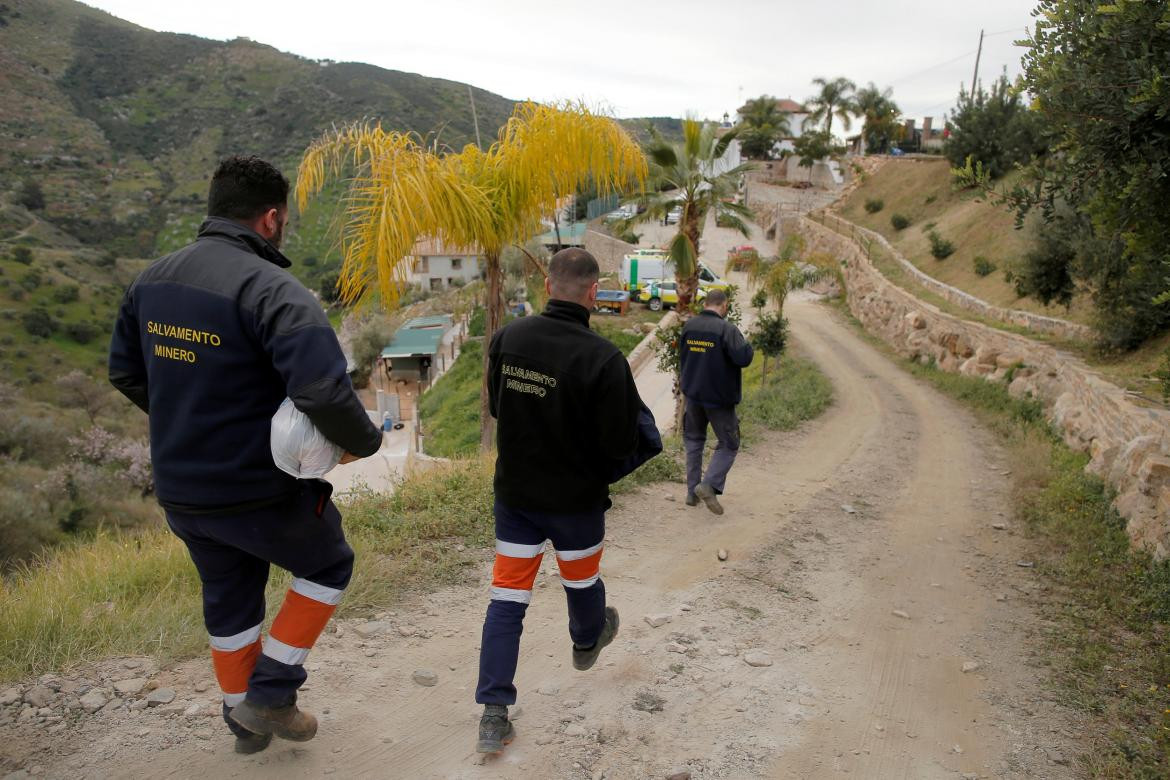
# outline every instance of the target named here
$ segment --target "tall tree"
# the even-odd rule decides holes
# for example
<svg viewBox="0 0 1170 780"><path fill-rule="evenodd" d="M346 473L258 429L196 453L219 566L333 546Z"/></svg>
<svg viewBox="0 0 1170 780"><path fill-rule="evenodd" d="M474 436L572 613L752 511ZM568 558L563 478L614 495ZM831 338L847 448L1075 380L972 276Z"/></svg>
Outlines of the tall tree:
<svg viewBox="0 0 1170 780"><path fill-rule="evenodd" d="M853 102L857 116L863 120L862 139L863 153L873 152L884 153L897 138L900 127L898 122L899 108L892 98L891 88L879 89L872 81L867 86L856 91Z"/></svg>
<svg viewBox="0 0 1170 780"><path fill-rule="evenodd" d="M984 171L992 178L998 178L1009 172L1017 163L1028 163L1034 156L1043 152L1045 147L1038 115L1030 110L1019 89L1002 73L988 91L980 85L972 94L961 88L957 106L950 120L951 134L945 145L945 154L955 166L965 166L969 157L974 164L982 164Z"/></svg>
<svg viewBox="0 0 1170 780"><path fill-rule="evenodd" d="M742 114L738 134L744 155L753 159L771 159L776 142L790 134L790 113L782 110L778 107L776 98L767 95L747 101Z"/></svg>
<svg viewBox="0 0 1170 780"><path fill-rule="evenodd" d="M632 223L661 220L675 208L682 209L677 231L670 244L670 257L674 264L679 298L678 311L683 320L690 316L690 307L698 288L698 263L701 237L708 214L713 211L717 218L746 237L751 235L747 222L752 219L751 209L735 200L742 175L756 167L749 162L722 171L720 162L730 144L737 136L735 129L719 136L715 125L688 118L683 123L683 142L670 143L654 131L646 152L650 160L650 187L636 201L646 209L632 219Z"/></svg>
<svg viewBox="0 0 1170 780"><path fill-rule="evenodd" d="M339 287L343 299L353 303L379 293L383 306L395 307L410 275L413 247L419 238L435 238L457 245L477 247L483 254L487 279L485 341L489 343L503 316L501 253L506 246L520 244L543 229L541 219L554 213L558 198L572 194L591 180L600 193L643 186L648 169L642 150L618 123L580 103L542 104L521 102L488 150L469 144L456 154L424 146L415 135L383 130L382 126L359 122L324 134L307 148L298 170L297 195L301 209L332 180L348 179L341 239L343 257ZM481 446L485 450L491 447L494 431L488 409L486 348L481 392Z"/></svg>
<svg viewBox="0 0 1170 780"><path fill-rule="evenodd" d="M794 141L794 152L799 159L799 166L808 168L808 179L811 183L811 170L815 163L836 153L838 149L834 144L831 135L826 131L806 132Z"/></svg>
<svg viewBox="0 0 1170 780"><path fill-rule="evenodd" d="M813 80L813 84L819 88L818 93L807 100L806 105L811 109L805 124L814 125L824 122L824 131L831 135L834 116L839 118L846 132L852 127L852 118L856 113L852 98L856 85L846 78L838 77L831 80L819 77Z"/></svg>
<svg viewBox="0 0 1170 780"><path fill-rule="evenodd" d="M1025 270L1043 294L1059 293L1072 279L1092 295L1097 309L1096 324L1106 346L1129 349L1170 326L1170 296L1158 296L1170 286L1170 220L1166 217L1170 194L1170 17L1170 5L1164 2L1077 0L1041 0L1033 12L1036 25L1024 41L1022 88L1033 96L1032 109L1039 117L1051 152L1027 166L1024 182L1006 194L1021 220L1031 210L1040 212L1042 240L1037 250L1025 258ZM971 167L959 173L961 182L972 181Z"/></svg>

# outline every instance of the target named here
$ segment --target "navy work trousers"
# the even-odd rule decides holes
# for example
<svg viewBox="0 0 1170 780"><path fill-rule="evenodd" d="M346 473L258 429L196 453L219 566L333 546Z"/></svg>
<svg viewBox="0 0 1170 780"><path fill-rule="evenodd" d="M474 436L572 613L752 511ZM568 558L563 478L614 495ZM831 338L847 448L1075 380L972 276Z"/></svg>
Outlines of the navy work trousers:
<svg viewBox="0 0 1170 780"><path fill-rule="evenodd" d="M683 436L686 453L688 493L693 493L700 481L706 481L713 489L716 494L722 494L727 476L736 458L740 444L740 428L735 406L705 407L693 400L687 398L683 427ZM718 442L709 462L705 478L703 476L703 458L708 424L713 429Z"/></svg>
<svg viewBox="0 0 1170 780"><path fill-rule="evenodd" d="M204 620L209 634L214 668L223 694L225 719L237 734L240 728L227 718L227 712L245 698L261 706L282 706L296 702L296 693L307 677L302 663L328 621L349 582L355 557L342 532L340 514L330 499L332 488L327 482L301 481L298 492L279 504L226 514L197 514L166 511L169 527L186 545L202 582ZM260 638L265 615L265 591L272 563L295 576L267 637Z"/></svg>
<svg viewBox="0 0 1170 780"><path fill-rule="evenodd" d="M512 705L516 700L515 677L524 618L543 556L547 539L553 545L567 598L570 638L576 646L591 647L599 638L604 624L605 590L599 572L604 536L604 508L575 514L560 514L517 510L506 507L497 501L494 508L496 539L496 554L490 600L483 628L476 702L483 704Z"/></svg>

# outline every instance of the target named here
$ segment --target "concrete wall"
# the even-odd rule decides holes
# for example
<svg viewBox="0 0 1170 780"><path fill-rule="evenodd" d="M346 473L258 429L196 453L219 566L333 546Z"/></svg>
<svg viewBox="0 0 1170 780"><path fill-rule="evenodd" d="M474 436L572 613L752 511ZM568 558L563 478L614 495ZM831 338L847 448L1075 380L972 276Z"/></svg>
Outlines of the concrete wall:
<svg viewBox="0 0 1170 780"><path fill-rule="evenodd" d="M1170 554L1170 410L1143 406L1123 389L1115 386L1072 357L1052 347L1021 336L950 316L891 283L870 264L866 251L854 241L807 218L783 216L778 233L798 232L805 238L808 251L828 253L841 261L849 308L866 329L907 358L936 363L942 370L1003 382L1011 378L1008 390L1015 398L1030 395L1044 402L1050 421L1071 447L1091 454L1087 470L1107 480L1118 491L1114 505L1127 522L1127 531L1134 545L1150 549L1160 559Z"/></svg>
<svg viewBox="0 0 1170 780"><path fill-rule="evenodd" d="M584 241L584 249L595 257L603 274L617 272L624 256L639 248L635 245L625 242L591 228L586 230Z"/></svg>

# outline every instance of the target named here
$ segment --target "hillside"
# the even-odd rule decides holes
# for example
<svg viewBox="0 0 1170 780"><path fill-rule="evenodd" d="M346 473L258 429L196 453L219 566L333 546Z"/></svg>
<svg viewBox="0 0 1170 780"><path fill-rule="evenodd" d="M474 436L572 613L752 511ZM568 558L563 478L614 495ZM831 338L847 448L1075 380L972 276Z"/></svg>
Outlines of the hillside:
<svg viewBox="0 0 1170 780"><path fill-rule="evenodd" d="M840 212L845 218L882 234L908 259L927 274L998 306L1014 308L1091 325L1092 304L1084 295L1076 296L1070 309L1058 305L1046 306L1035 300L1019 297L1005 274L1028 250L1031 239L1030 225L1016 231L1013 213L990 204L971 191L957 192L951 188L950 164L944 159L933 160L892 158L874 172L841 204ZM954 245L954 253L942 260L937 260L931 255L930 230ZM976 258L983 258L995 269L982 276L975 270ZM894 229L890 219L896 214L908 217L909 225L902 230ZM874 214L866 210L866 201L882 201L883 207Z"/></svg>

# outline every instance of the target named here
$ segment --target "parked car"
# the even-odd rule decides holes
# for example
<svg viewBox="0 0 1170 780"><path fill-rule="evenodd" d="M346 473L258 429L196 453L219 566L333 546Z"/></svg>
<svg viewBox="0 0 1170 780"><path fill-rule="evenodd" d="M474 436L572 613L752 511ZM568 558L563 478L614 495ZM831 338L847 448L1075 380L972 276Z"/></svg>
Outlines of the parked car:
<svg viewBox="0 0 1170 780"><path fill-rule="evenodd" d="M665 218L665 222L667 225L672 224L676 224L681 220L682 214L682 206L674 206L667 214Z"/></svg>
<svg viewBox="0 0 1170 780"><path fill-rule="evenodd" d="M623 204L617 209L611 212L605 216L604 220L608 223L616 222L631 219L637 214L637 207L633 204Z"/></svg>
<svg viewBox="0 0 1170 780"><path fill-rule="evenodd" d="M651 280L637 291L637 300L646 304L653 312L671 308L678 304L677 284L675 281ZM701 287L697 291L696 299L701 301L707 296L707 290Z"/></svg>

